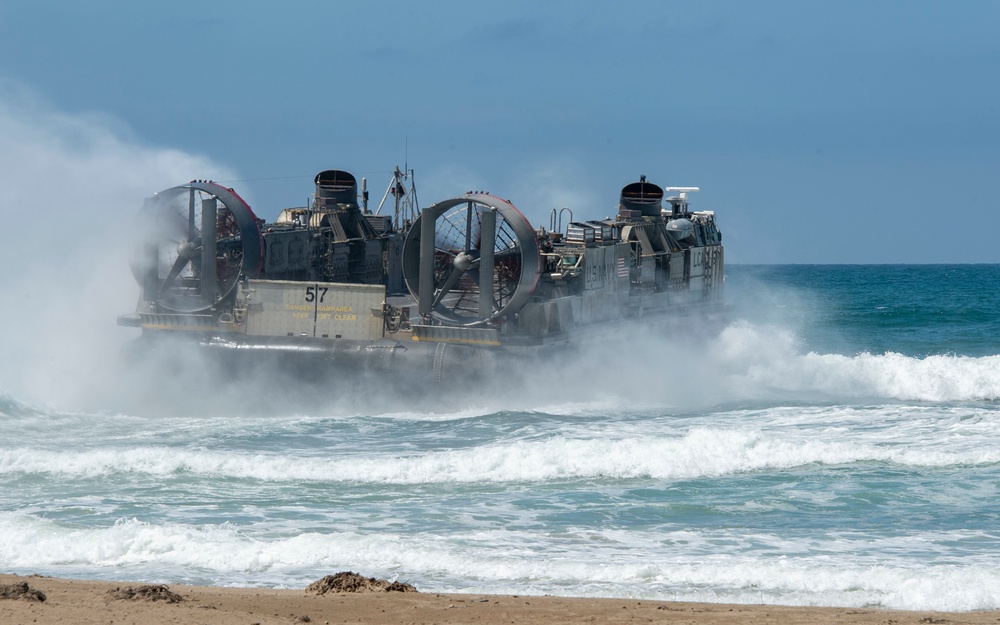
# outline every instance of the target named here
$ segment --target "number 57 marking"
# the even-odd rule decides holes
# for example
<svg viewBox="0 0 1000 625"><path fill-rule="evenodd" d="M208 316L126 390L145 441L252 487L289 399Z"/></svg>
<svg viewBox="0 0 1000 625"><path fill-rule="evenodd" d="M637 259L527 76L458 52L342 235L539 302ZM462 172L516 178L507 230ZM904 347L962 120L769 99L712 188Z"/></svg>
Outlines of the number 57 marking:
<svg viewBox="0 0 1000 625"><path fill-rule="evenodd" d="M305 296L305 302L314 302L319 297L319 301L320 303L324 302L325 296L328 291L328 287L308 286L310 287L306 287Z"/></svg>

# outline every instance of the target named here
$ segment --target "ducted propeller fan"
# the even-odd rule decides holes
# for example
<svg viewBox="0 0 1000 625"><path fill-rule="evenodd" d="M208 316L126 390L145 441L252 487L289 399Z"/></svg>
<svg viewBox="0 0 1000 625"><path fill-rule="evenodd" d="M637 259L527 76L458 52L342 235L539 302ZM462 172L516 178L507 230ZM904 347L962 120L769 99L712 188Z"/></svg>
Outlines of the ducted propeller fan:
<svg viewBox="0 0 1000 625"><path fill-rule="evenodd" d="M215 183L198 181L168 189L147 200L141 213L143 218L142 249L133 259L132 270L143 289L143 300L155 303L158 310L177 313L195 313L207 311L233 294L241 275L256 277L260 270L263 245L257 220L249 206L233 191Z"/></svg>
<svg viewBox="0 0 1000 625"><path fill-rule="evenodd" d="M539 255L536 235L531 225L521 212L509 202L486 194L474 193L425 207L407 235L403 251L403 274L408 288L417 301L421 315L432 314L452 323L475 325L495 320L516 312L529 300L538 282Z"/></svg>

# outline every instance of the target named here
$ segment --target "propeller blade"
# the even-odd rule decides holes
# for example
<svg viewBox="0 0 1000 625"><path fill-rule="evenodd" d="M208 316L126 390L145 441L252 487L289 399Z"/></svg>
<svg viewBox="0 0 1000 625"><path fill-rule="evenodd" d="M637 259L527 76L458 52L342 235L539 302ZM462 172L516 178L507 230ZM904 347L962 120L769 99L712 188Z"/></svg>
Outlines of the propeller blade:
<svg viewBox="0 0 1000 625"><path fill-rule="evenodd" d="M242 238L239 236L232 236L217 240L216 246L220 248L227 248L233 246L242 246Z"/></svg>
<svg viewBox="0 0 1000 625"><path fill-rule="evenodd" d="M465 271L455 266L447 279L438 292L433 301L432 307L436 307L461 278Z"/></svg>
<svg viewBox="0 0 1000 625"><path fill-rule="evenodd" d="M468 269L466 271L477 285L478 287L478 279L480 262L481 258L474 258L469 265Z"/></svg>
<svg viewBox="0 0 1000 625"><path fill-rule="evenodd" d="M194 256L200 253L203 247L200 243L196 245L190 242L182 242L177 249L177 257L167 277L161 286L158 293L158 298L170 287L187 264Z"/></svg>
<svg viewBox="0 0 1000 625"><path fill-rule="evenodd" d="M158 297L161 297L166 290L170 287L190 260L192 256L178 255L168 275L161 286L158 293Z"/></svg>

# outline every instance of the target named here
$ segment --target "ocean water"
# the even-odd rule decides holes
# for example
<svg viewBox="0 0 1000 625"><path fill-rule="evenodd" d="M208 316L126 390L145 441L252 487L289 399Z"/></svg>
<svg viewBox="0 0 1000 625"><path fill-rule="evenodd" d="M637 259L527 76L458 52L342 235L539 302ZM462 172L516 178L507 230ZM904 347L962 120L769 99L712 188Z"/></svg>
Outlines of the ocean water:
<svg viewBox="0 0 1000 625"><path fill-rule="evenodd" d="M128 376L82 362L78 369L93 392L56 402L0 377L0 571L101 579L300 588L325 575L346 569L414 583L421 591L566 595L720 602L955 610L1000 609L1000 266L730 266L726 292L734 308L723 329L622 336L543 367L501 372L483 384L457 379L421 397L395 392L390 382L307 384L279 375L242 379L212 378L188 360L151 381L145 371ZM27 358L5 349L3 359Z"/></svg>

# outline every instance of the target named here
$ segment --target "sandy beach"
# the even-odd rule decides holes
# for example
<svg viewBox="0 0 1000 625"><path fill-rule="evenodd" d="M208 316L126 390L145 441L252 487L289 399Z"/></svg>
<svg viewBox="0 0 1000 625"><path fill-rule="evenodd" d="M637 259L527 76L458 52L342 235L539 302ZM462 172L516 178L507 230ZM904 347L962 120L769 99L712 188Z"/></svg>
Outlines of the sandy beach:
<svg viewBox="0 0 1000 625"><path fill-rule="evenodd" d="M261 625L298 623L331 624L446 624L475 623L485 625L516 623L562 624L567 623L675 623L732 625L749 623L868 624L993 624L1000 621L1000 610L956 613L866 609L681 603L642 600L448 594L417 592L366 592L318 594L304 590L279 590L263 588L230 588L172 585L164 591L136 583L60 579L38 576L0 575L0 598L0 620L5 625L40 624L176 624Z"/></svg>

